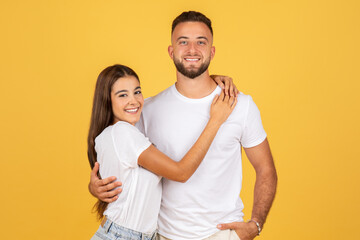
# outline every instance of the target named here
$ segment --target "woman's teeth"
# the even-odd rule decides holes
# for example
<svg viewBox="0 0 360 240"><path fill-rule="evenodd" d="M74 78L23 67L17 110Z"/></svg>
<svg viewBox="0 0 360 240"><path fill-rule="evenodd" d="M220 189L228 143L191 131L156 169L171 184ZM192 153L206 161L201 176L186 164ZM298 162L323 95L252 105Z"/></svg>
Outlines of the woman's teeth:
<svg viewBox="0 0 360 240"><path fill-rule="evenodd" d="M131 113L137 112L138 110L138 108L134 109L127 109L124 111Z"/></svg>

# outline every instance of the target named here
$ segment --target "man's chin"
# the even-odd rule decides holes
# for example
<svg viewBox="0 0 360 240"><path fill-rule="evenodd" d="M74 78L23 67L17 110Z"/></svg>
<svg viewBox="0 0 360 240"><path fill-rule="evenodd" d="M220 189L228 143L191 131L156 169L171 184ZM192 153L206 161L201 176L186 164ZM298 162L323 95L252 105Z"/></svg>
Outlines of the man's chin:
<svg viewBox="0 0 360 240"><path fill-rule="evenodd" d="M184 76L188 78L193 79L199 76L204 73L207 69L209 65L210 64L205 65L203 64L197 67L196 67L193 65L191 65L186 67L182 64L178 63L179 62L174 61L176 67L178 72L179 72Z"/></svg>
<svg viewBox="0 0 360 240"><path fill-rule="evenodd" d="M186 77L187 77L191 79L193 79L201 75L203 73L199 73L198 71L195 71L191 72L181 73Z"/></svg>

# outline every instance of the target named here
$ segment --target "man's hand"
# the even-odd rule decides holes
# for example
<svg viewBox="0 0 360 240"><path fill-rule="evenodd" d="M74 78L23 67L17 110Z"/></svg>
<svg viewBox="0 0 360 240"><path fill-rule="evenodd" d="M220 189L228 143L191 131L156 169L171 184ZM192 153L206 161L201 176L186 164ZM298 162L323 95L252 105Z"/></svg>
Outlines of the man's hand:
<svg viewBox="0 0 360 240"><path fill-rule="evenodd" d="M231 229L235 230L236 234L238 235L241 240L253 240L258 234L258 229L255 223L253 222L233 222L231 223L226 223L217 225L217 228L221 230Z"/></svg>
<svg viewBox="0 0 360 240"><path fill-rule="evenodd" d="M99 166L98 162L96 162L90 176L90 182L88 187L91 194L95 197L99 199L104 202L110 203L113 202L118 199L118 194L121 193L122 189L118 187L122 186L122 182L116 181L116 177L112 176L105 179L100 179L97 175L97 174L99 170Z"/></svg>
<svg viewBox="0 0 360 240"><path fill-rule="evenodd" d="M226 95L232 96L236 96L239 94L239 90L238 90L233 82L232 78L227 76L217 75L211 75L210 77L217 83L219 87L220 87L224 90Z"/></svg>

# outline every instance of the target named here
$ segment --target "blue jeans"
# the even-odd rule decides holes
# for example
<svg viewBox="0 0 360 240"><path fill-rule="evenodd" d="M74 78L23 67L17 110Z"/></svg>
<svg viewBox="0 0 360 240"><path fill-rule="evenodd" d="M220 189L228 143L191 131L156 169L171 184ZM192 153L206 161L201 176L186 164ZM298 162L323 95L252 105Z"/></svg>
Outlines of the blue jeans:
<svg viewBox="0 0 360 240"><path fill-rule="evenodd" d="M95 234L91 239L92 240L156 240L157 235L155 230L152 234L147 234L135 231L118 225L107 219L104 225L99 227L99 228Z"/></svg>

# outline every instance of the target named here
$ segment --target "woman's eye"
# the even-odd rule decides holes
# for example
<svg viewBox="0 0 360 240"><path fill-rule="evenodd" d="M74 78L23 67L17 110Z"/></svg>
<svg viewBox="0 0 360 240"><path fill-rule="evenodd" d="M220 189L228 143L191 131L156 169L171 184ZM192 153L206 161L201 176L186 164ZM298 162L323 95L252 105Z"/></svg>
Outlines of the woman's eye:
<svg viewBox="0 0 360 240"><path fill-rule="evenodd" d="M126 97L128 95L126 94L120 94L119 97Z"/></svg>
<svg viewBox="0 0 360 240"><path fill-rule="evenodd" d="M139 94L143 93L139 90L140 91L136 91L135 94Z"/></svg>

